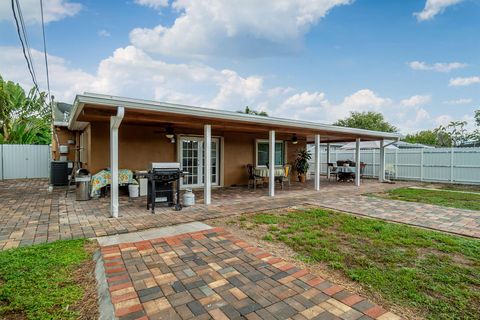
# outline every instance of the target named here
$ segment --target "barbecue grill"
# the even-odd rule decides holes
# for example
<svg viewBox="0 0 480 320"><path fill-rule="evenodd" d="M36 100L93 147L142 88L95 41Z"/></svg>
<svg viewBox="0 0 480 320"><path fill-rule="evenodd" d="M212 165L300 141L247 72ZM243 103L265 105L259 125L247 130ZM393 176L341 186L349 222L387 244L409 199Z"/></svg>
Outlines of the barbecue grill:
<svg viewBox="0 0 480 320"><path fill-rule="evenodd" d="M175 211L179 211L183 208L180 203L180 180L186 173L182 172L180 168L180 163L162 162L164 163L156 162L151 164L151 167L149 171L146 175L148 182L147 205L147 211L151 206L152 213L154 213L156 203L166 203L170 206L175 206ZM174 192L174 185L176 181L176 187Z"/></svg>

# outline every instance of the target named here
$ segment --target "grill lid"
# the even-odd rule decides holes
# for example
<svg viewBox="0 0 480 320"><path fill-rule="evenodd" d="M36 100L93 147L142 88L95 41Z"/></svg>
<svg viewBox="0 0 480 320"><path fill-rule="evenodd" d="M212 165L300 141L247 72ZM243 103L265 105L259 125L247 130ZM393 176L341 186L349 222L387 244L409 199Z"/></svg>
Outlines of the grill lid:
<svg viewBox="0 0 480 320"><path fill-rule="evenodd" d="M179 170L180 168L180 163L176 162L152 162L150 168L152 171L165 170Z"/></svg>

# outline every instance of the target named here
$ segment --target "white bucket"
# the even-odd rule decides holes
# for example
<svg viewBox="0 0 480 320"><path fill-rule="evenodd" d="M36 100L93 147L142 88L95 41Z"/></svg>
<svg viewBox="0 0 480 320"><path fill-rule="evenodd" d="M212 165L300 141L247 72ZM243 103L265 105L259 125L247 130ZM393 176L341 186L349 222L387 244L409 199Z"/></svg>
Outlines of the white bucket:
<svg viewBox="0 0 480 320"><path fill-rule="evenodd" d="M195 203L195 196L193 193L191 189L186 189L184 194L183 197L183 206L189 207L187 206L193 206Z"/></svg>
<svg viewBox="0 0 480 320"><path fill-rule="evenodd" d="M131 198L135 198L139 197L139 185L135 184L129 184L128 188L129 192L129 195Z"/></svg>

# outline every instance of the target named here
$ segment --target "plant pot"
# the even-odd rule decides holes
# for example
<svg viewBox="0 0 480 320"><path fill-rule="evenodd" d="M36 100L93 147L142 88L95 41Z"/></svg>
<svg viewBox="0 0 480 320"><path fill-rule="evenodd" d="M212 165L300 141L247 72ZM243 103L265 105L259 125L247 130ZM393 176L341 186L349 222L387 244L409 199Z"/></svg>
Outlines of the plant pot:
<svg viewBox="0 0 480 320"><path fill-rule="evenodd" d="M306 181L306 176L303 174L298 176L299 180L301 183L305 183Z"/></svg>

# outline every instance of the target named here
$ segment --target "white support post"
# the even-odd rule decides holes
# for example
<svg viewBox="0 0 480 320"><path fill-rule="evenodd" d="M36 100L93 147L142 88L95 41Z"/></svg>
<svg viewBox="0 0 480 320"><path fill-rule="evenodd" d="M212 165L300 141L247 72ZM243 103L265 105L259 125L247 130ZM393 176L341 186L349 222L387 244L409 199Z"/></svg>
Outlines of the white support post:
<svg viewBox="0 0 480 320"><path fill-rule="evenodd" d="M205 123L204 128L204 205L211 205L211 180L212 182L211 169L211 125Z"/></svg>
<svg viewBox="0 0 480 320"><path fill-rule="evenodd" d="M117 116L110 116L110 158L111 180L110 188L111 192L110 201L111 202L110 209L111 213L111 217L118 218L119 213L118 184L119 183L118 178L118 130L124 116L124 107L117 107Z"/></svg>
<svg viewBox="0 0 480 320"><path fill-rule="evenodd" d="M383 139L380 142L380 152L379 175L379 180L380 182L384 182L385 180L385 143Z"/></svg>
<svg viewBox="0 0 480 320"><path fill-rule="evenodd" d="M316 133L315 138L315 176L314 180L315 190L318 191L320 190L320 160L321 162L320 155L320 135Z"/></svg>
<svg viewBox="0 0 480 320"><path fill-rule="evenodd" d="M355 171L355 184L358 188L360 185L360 144L360 138L357 138L356 140L355 159L356 164Z"/></svg>
<svg viewBox="0 0 480 320"><path fill-rule="evenodd" d="M326 155L327 169L327 178L329 181L330 177L330 169L331 169L328 164L331 162L330 159L330 143L327 143Z"/></svg>
<svg viewBox="0 0 480 320"><path fill-rule="evenodd" d="M270 197L274 197L275 191L275 140L275 131L270 129L269 134L269 195Z"/></svg>

